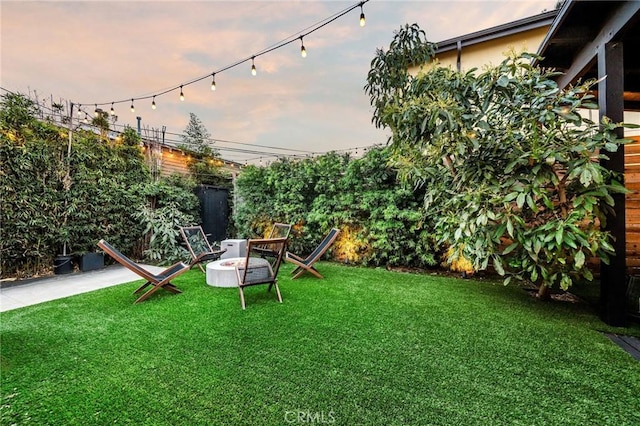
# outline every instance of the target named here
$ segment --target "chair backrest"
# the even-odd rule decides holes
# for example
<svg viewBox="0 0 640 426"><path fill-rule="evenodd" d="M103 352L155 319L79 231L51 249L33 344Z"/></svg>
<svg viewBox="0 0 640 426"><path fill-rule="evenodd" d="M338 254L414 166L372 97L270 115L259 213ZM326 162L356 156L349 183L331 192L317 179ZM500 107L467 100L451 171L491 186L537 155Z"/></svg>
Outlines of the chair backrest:
<svg viewBox="0 0 640 426"><path fill-rule="evenodd" d="M275 222L273 226L269 235L267 238L271 239L272 238L277 238L288 237L290 233L292 225L290 224L279 223Z"/></svg>
<svg viewBox="0 0 640 426"><path fill-rule="evenodd" d="M249 239L247 245L247 253L245 259L244 267L238 267L242 270L241 276L241 285L275 282L285 252L288 238L283 237L281 238L255 239ZM258 247L267 249L275 254L271 261L254 255L253 248ZM258 273L256 269L262 270ZM252 273L252 277L247 276Z"/></svg>
<svg viewBox="0 0 640 426"><path fill-rule="evenodd" d="M337 228L333 228L325 237L312 253L303 261L306 264L314 263L316 261L324 254L337 238L339 231Z"/></svg>
<svg viewBox="0 0 640 426"><path fill-rule="evenodd" d="M144 278L150 281L155 280L155 275L140 266L127 257L107 242L101 238L97 245L103 250L111 257L119 263Z"/></svg>
<svg viewBox="0 0 640 426"><path fill-rule="evenodd" d="M192 226L190 227L181 227L180 229L190 254L195 258L204 253L211 253L213 250L201 226Z"/></svg>

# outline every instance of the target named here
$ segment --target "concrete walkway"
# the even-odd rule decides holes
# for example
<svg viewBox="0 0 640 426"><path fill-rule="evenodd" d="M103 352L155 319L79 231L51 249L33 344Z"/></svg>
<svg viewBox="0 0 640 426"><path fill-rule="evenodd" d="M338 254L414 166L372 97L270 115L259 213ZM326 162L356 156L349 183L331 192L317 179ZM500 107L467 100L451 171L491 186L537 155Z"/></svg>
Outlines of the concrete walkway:
<svg viewBox="0 0 640 426"><path fill-rule="evenodd" d="M141 279L138 275L119 265L113 265L98 270L87 272L79 272L42 278L11 283L4 282L0 292L0 312L7 311L52 300L58 299L70 296ZM146 269L155 274L161 272L164 268L153 266L141 265Z"/></svg>

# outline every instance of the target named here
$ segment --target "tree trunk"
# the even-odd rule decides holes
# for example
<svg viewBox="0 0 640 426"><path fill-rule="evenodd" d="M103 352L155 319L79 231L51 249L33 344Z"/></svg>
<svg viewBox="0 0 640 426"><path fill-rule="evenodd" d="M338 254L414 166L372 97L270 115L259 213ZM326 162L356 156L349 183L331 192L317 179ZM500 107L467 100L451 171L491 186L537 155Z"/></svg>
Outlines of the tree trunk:
<svg viewBox="0 0 640 426"><path fill-rule="evenodd" d="M544 301L549 301L551 298L550 287L549 287L545 284L541 284L539 287L538 291L537 296L538 299Z"/></svg>

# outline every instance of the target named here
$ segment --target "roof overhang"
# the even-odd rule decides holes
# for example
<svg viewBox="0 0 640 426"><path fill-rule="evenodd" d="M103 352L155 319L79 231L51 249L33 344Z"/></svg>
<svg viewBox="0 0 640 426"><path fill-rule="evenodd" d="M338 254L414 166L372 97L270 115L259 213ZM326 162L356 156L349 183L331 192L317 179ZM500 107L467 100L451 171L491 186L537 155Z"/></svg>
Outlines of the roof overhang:
<svg viewBox="0 0 640 426"><path fill-rule="evenodd" d="M468 34L438 42L436 54L438 54L458 49L460 47L465 47L501 38L531 30L549 26L553 23L557 13L557 9L540 14L504 24Z"/></svg>
<svg viewBox="0 0 640 426"><path fill-rule="evenodd" d="M580 80L598 79L598 67L597 60L598 52L606 43L622 43L623 49L624 77L624 98L626 110L640 110L640 37L640 1L594 1L566 0L537 52L544 58L537 63L543 67L554 68L564 74L557 79L561 89Z"/></svg>

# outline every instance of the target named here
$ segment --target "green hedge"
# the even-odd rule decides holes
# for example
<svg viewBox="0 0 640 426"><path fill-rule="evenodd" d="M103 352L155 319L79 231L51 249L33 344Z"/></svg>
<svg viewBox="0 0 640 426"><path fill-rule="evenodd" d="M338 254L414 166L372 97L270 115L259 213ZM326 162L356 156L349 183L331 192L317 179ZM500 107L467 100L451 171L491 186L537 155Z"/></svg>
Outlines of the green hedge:
<svg viewBox="0 0 640 426"><path fill-rule="evenodd" d="M428 229L423 226L422 193L398 185L396 173L388 164L389 154L387 149L371 149L361 159L352 159L348 156L331 153L311 159L296 161L281 159L264 168L248 166L236 181L238 197L241 201L236 210L235 220L240 235L247 237L265 234L274 221L294 224L289 250L301 254L308 254L333 226L342 231L332 251L334 259L346 262L380 266L428 266L436 264L438 254Z"/></svg>
<svg viewBox="0 0 640 426"><path fill-rule="evenodd" d="M168 181L153 181L141 152L139 137L133 129L127 129L117 141L106 141L92 131L74 129L70 153L68 130L37 120L37 110L32 101L19 94L5 94L0 105L0 189L3 193L0 234L1 277L24 277L50 271L53 264L53 258L66 248L67 253L80 253L96 250L96 242L103 237L129 256L140 259L146 255L151 260L169 261L184 257L177 240L177 226L163 227L168 217L177 218L185 225L196 223L199 207L197 198L193 193L194 181L174 178Z"/></svg>

